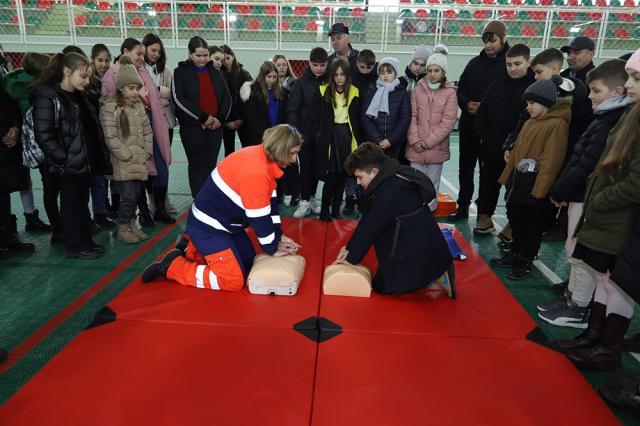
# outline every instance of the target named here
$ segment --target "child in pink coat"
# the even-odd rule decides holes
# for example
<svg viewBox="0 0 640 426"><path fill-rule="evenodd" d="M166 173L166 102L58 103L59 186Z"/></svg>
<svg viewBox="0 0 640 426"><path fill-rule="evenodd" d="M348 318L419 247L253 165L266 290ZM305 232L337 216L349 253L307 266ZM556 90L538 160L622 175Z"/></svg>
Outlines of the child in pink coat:
<svg viewBox="0 0 640 426"><path fill-rule="evenodd" d="M449 145L449 138L456 120L458 107L455 86L446 83L447 60L446 56L448 51L445 46L437 45L427 62L427 75L417 85L411 96L412 118L407 137L408 141L405 154L407 159L411 162L411 166L427 175L438 192L443 163L450 158ZM432 212L437 208L437 197L429 205Z"/></svg>

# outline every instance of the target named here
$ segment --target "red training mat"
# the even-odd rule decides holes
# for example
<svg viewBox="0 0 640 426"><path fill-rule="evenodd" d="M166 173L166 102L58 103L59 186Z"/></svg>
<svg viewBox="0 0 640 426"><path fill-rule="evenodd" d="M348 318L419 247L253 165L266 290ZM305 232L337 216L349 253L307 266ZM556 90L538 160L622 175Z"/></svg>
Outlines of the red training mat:
<svg viewBox="0 0 640 426"><path fill-rule="evenodd" d="M411 333L456 336L506 338L524 338L536 325L526 312L518 303L472 247L458 232L454 231L456 241L469 257L463 262L455 262L456 276L457 300L451 300L444 294L436 299L429 297L424 289L400 296L382 295L372 293L371 299L322 295L320 315L341 326L346 330L371 331L387 333ZM331 264L335 259L341 247L345 245L356 225L356 221L335 221L328 224L324 260L325 265ZM373 273L376 268L376 258L371 250L362 263L371 268Z"/></svg>
<svg viewBox="0 0 640 426"><path fill-rule="evenodd" d="M7 426L47 425L51 426L174 425L308 425L310 416L317 344L290 329L164 324L129 321L117 321L82 333L0 409L0 424Z"/></svg>
<svg viewBox="0 0 640 426"><path fill-rule="evenodd" d="M348 331L319 345L312 420L312 426L357 425L377 426L474 425L610 425L619 423L597 394L565 357L533 343L524 341L360 332Z"/></svg>
<svg viewBox="0 0 640 426"><path fill-rule="evenodd" d="M246 286L239 292L215 291L182 286L167 280L159 280L146 284L137 279L107 306L116 311L118 319L178 323L204 324L281 327L291 328L293 324L317 314L319 297L321 290L322 267L326 224L317 220L307 219L302 220L283 218L282 228L285 235L304 245L298 254L306 258L306 267L303 279L295 296L277 296L251 295Z"/></svg>

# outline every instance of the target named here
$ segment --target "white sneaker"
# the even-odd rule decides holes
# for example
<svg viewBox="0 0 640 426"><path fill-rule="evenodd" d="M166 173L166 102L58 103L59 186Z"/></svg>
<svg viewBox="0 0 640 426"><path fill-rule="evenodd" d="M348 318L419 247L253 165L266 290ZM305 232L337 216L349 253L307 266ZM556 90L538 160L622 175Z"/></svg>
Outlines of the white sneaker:
<svg viewBox="0 0 640 426"><path fill-rule="evenodd" d="M313 198L310 203L310 210L315 214L319 214L321 211L321 200L314 198Z"/></svg>
<svg viewBox="0 0 640 426"><path fill-rule="evenodd" d="M292 195L285 195L283 198L283 204L286 206L290 206L291 204L292 199Z"/></svg>
<svg viewBox="0 0 640 426"><path fill-rule="evenodd" d="M298 205L297 210L293 213L293 217L298 218L302 218L310 214L310 202L301 200Z"/></svg>

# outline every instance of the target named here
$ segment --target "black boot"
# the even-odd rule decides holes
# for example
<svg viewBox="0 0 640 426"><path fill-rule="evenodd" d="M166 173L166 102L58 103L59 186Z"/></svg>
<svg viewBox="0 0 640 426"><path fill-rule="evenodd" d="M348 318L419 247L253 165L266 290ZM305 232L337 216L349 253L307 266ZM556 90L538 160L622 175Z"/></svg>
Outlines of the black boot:
<svg viewBox="0 0 640 426"><path fill-rule="evenodd" d="M176 238L175 244L175 248L179 250L183 253L185 253L189 242L189 238L186 234L180 233Z"/></svg>
<svg viewBox="0 0 640 426"><path fill-rule="evenodd" d="M168 269L171 264L175 259L184 254L181 250L174 248L167 253L160 261L150 264L142 273L141 278L142 282L147 283L161 277L166 278L166 274Z"/></svg>
<svg viewBox="0 0 640 426"><path fill-rule="evenodd" d="M446 217L450 220L459 220L468 219L469 215L469 207L467 206L462 205L458 205L456 211Z"/></svg>
<svg viewBox="0 0 640 426"><path fill-rule="evenodd" d="M139 214L138 212L139 222L142 227L151 227L155 224L150 212L147 201L146 192L143 188L140 194L138 201L138 206Z"/></svg>
<svg viewBox="0 0 640 426"><path fill-rule="evenodd" d="M561 339L554 342L559 349L563 351L567 351L582 348L589 348L595 346L601 338L606 315L606 305L596 302L594 302L591 309L588 328L584 332L572 339Z"/></svg>
<svg viewBox="0 0 640 426"><path fill-rule="evenodd" d="M322 221L329 222L333 221L330 213L330 200L326 199L323 197L321 207L321 211L319 215L319 219Z"/></svg>
<svg viewBox="0 0 640 426"><path fill-rule="evenodd" d="M510 252L505 252L502 257L490 259L490 263L492 266L504 268L511 268L516 264L517 260L517 255Z"/></svg>
<svg viewBox="0 0 640 426"><path fill-rule="evenodd" d="M343 210L342 213L347 216L354 215L355 213L356 198L353 196L347 196L345 200L345 205Z"/></svg>
<svg viewBox="0 0 640 426"><path fill-rule="evenodd" d="M342 203L341 194L340 196L336 196L336 197L333 201L331 211L331 215L332 219L342 219L342 217L340 213L341 201Z"/></svg>
<svg viewBox="0 0 640 426"><path fill-rule="evenodd" d="M33 252L35 249L35 245L31 243L23 243L19 238L17 231L17 219L15 215L11 214L9 217L9 224L7 225L0 226L0 247L8 250L11 252Z"/></svg>
<svg viewBox="0 0 640 426"><path fill-rule="evenodd" d="M5 248L1 248L0 246L0 259L5 259L9 257L10 257L11 251Z"/></svg>
<svg viewBox="0 0 640 426"><path fill-rule="evenodd" d="M165 200L167 192L167 187L153 187L153 194L155 205L155 210L154 219L155 221L167 224L173 224L176 222L174 218L169 215L166 211L165 206Z"/></svg>
<svg viewBox="0 0 640 426"><path fill-rule="evenodd" d="M108 218L106 214L94 214L94 221L99 227L103 229L110 228L114 228L116 225L116 223Z"/></svg>
<svg viewBox="0 0 640 426"><path fill-rule="evenodd" d="M507 277L513 280L521 280L526 278L531 275L533 266L532 261L521 256L518 256L515 265L513 265L511 271L507 273Z"/></svg>
<svg viewBox="0 0 640 426"><path fill-rule="evenodd" d="M42 221L39 217L39 212L36 208L32 213L24 213L25 219L26 220L25 227L26 232L32 232L36 231L43 232L52 232L52 226Z"/></svg>
<svg viewBox="0 0 640 426"><path fill-rule="evenodd" d="M603 331L600 341L597 345L589 348L582 348L567 352L567 356L578 368L587 370L608 371L612 371L620 367L622 355L622 343L626 332L630 323L629 319L617 314L610 314L605 319Z"/></svg>

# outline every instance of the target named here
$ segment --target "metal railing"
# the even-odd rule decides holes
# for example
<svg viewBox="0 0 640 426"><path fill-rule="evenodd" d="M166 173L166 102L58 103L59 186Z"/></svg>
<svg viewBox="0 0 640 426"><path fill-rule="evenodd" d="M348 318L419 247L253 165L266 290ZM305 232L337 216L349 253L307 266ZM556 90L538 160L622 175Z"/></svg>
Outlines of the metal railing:
<svg viewBox="0 0 640 426"><path fill-rule="evenodd" d="M507 26L510 43L522 42L534 49L562 46L574 35L587 35L596 41L596 57L611 57L640 47L640 7L577 7L560 4L551 6L538 5L486 4L431 4L401 3L399 7L383 6L369 9L363 1L292 2L288 1L221 2L177 0L166 1L24 0L0 0L0 42L25 44L25 50L32 44L91 44L100 42L116 47L125 37L141 37L150 32L159 34L167 47L184 47L192 36L199 35L215 44L228 43L236 49L299 51L318 45L328 45L327 29L335 22L344 22L349 26L353 43L360 48L369 48L379 53L408 53L415 45L443 43L448 46L451 54L468 53L465 49L476 49L484 24L493 19L502 19Z"/></svg>

